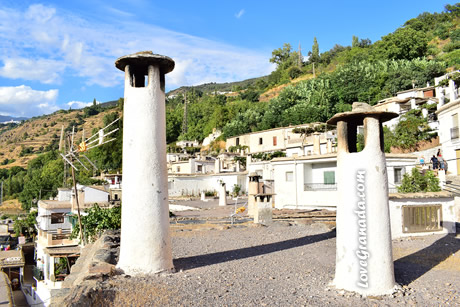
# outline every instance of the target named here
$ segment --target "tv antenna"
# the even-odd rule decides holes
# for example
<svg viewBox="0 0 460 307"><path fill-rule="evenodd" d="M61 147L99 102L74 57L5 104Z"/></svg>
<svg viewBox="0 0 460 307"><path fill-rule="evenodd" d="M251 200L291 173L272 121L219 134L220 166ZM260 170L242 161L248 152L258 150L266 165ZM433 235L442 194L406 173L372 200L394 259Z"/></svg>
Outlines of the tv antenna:
<svg viewBox="0 0 460 307"><path fill-rule="evenodd" d="M82 156L94 169L98 169L97 167L84 153L91 149L108 143L117 139L115 138L106 139L108 137L120 129L118 127L112 130L108 129L121 118L118 118L85 140L84 131L82 137L82 142L75 147L74 145L75 127L72 127L72 132L67 135L67 139L68 149L66 153L65 149L66 149L64 140L63 129L61 131L61 138L59 146L60 151L63 147L64 149L64 153L60 152L61 157L65 160L64 165L68 164L71 166L73 186L75 193L75 197L77 208L77 213L80 230L80 236L81 242L85 243L83 233L83 227L82 227L78 193L76 183L75 173L78 169L75 164L76 160L84 169L89 170L81 160ZM63 142L64 147L62 145Z"/></svg>

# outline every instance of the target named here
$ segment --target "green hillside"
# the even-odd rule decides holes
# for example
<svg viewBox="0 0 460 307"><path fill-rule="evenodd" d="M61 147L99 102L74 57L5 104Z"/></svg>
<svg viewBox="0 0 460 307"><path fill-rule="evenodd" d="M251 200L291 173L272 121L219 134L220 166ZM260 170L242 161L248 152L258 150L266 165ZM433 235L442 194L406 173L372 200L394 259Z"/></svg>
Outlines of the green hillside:
<svg viewBox="0 0 460 307"><path fill-rule="evenodd" d="M226 137L287 125L326 120L336 113L349 110L353 101L361 101L375 104L380 100L394 95L399 91L426 86L427 82L434 85L434 78L460 67L460 38L459 19L460 4L446 5L442 13L424 13L415 18L410 19L401 27L373 43L368 38L361 39L355 36L350 38L350 46L335 45L332 49L323 53L319 53L319 45L315 37L307 60L287 44L273 51L270 61L277 65L277 69L268 76L250 84L235 96L215 95L212 86L210 91L202 91L194 87L187 92L187 130L183 129L184 103L185 99L181 94L167 100L167 135L168 143L183 139L194 140L202 140L215 128L222 129ZM264 99L259 99L260 95L264 95Z"/></svg>

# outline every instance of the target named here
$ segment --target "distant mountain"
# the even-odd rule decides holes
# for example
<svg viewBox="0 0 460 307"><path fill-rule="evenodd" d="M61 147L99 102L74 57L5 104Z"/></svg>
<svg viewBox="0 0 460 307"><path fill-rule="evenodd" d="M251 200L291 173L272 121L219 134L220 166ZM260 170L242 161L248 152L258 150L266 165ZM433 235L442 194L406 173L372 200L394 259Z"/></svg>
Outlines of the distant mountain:
<svg viewBox="0 0 460 307"><path fill-rule="evenodd" d="M179 88L169 91L166 96L176 95L187 91L192 89L200 91L206 93L218 91L219 92L225 92L236 91L247 88L251 85L255 85L256 81L262 80L266 81L269 76L263 76L261 77L248 79L246 80L234 82L218 83L213 82L194 86L183 86Z"/></svg>
<svg viewBox="0 0 460 307"><path fill-rule="evenodd" d="M2 123L14 121L21 122L22 120L26 120L29 118L23 117L14 117L10 116L0 115L0 123Z"/></svg>

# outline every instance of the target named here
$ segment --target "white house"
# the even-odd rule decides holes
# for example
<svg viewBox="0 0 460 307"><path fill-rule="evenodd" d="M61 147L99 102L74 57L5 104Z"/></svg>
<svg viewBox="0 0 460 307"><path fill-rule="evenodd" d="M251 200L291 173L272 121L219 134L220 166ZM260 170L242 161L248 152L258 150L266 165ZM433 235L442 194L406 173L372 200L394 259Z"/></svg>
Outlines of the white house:
<svg viewBox="0 0 460 307"><path fill-rule="evenodd" d="M38 205L38 214L36 227L38 231L38 235L36 239L36 258L37 264L36 271L34 275L34 284L26 287L30 290L26 294L26 299L30 305L40 305L45 306L49 305L49 301L52 289L59 289L63 280L64 274L57 276L55 266L61 257L65 257L67 261L74 262L80 253L80 248L77 239L71 239L72 224L69 219L71 214L72 205L70 201L39 200Z"/></svg>
<svg viewBox="0 0 460 307"><path fill-rule="evenodd" d="M306 138L302 133L294 133L293 130L297 128L303 128L314 127L323 123L310 123L301 125L275 128L246 134L228 138L226 142L226 148L228 152L231 147L240 147L244 146L247 147L246 152L249 154L254 154L258 153L280 151L286 152L289 148L289 155L302 155L302 151L301 148L311 146L313 145L313 135ZM330 132L322 132L320 138L324 144L330 135L333 135ZM303 151L307 154L308 149Z"/></svg>
<svg viewBox="0 0 460 307"><path fill-rule="evenodd" d="M180 141L176 142L176 146L183 148L183 149L187 147L198 147L200 145L198 141L197 140L191 141L185 140Z"/></svg>
<svg viewBox="0 0 460 307"><path fill-rule="evenodd" d="M457 88L453 80L450 78L453 74L460 73L460 69L446 74L442 76L435 78L436 91L436 95L440 100L440 107L441 107L445 104L443 103L451 102L458 99L459 95L459 88ZM439 86L440 81L446 80L447 78L448 82L447 86Z"/></svg>
<svg viewBox="0 0 460 307"><path fill-rule="evenodd" d="M80 252L79 239L72 239L70 238L73 227L71 216L77 211L75 194L73 189L61 188L58 191L57 200L39 200L38 205L38 211L36 227L38 231L38 235L36 239L36 259L37 263L36 272L34 275L34 285L27 286L28 290L25 297L30 305L40 305L45 306L49 305L49 300L52 290L60 288L64 277L69 273L69 269L79 256ZM96 203L104 207L110 205L109 200L109 194L104 187L96 186L85 186L77 184L79 205L83 215L83 209L91 207ZM64 261L69 264L60 271L57 269L57 264Z"/></svg>
<svg viewBox="0 0 460 307"><path fill-rule="evenodd" d="M234 185L239 185L242 192L247 192L247 187L246 183L247 179L247 172L232 173L204 174L191 174L187 175L183 174L169 174L168 179L168 190L169 196L199 196L201 192L207 192L205 191L213 192L218 191L221 183L222 182L226 184L226 191L232 192Z"/></svg>
<svg viewBox="0 0 460 307"><path fill-rule="evenodd" d="M429 125L434 130L438 130L438 121L434 117L430 116L428 110L424 108L420 108L425 104L437 104L439 99L435 95L435 86L428 86L423 88L416 88L398 92L396 97L392 97L381 100L374 108L379 111L394 112L400 115L400 116L413 109L422 109L422 115L428 118ZM401 117L396 117L384 123L384 126L391 128L395 128Z"/></svg>
<svg viewBox="0 0 460 307"><path fill-rule="evenodd" d="M215 158L207 157L202 158L204 159L199 159L191 158L185 161L181 161L175 162L170 163L168 167L170 173L179 174L201 174L214 173L216 163Z"/></svg>
<svg viewBox="0 0 460 307"><path fill-rule="evenodd" d="M275 207L280 209L285 208L293 209L306 208L316 209L323 208L335 209L337 202L337 198L336 167L337 163L336 153L322 155L297 157L277 158L272 160L275 198ZM396 187L400 185L404 173L410 171L417 163L417 156L409 154L386 154L387 172L390 192L396 191Z"/></svg>
<svg viewBox="0 0 460 307"><path fill-rule="evenodd" d="M460 124L459 120L460 106L460 99L457 99L441 106L436 113L438 115L439 123L439 132L438 132L440 143L442 148L443 158L448 162L448 169L451 174L458 175L460 174L460 152L460 137L459 128Z"/></svg>

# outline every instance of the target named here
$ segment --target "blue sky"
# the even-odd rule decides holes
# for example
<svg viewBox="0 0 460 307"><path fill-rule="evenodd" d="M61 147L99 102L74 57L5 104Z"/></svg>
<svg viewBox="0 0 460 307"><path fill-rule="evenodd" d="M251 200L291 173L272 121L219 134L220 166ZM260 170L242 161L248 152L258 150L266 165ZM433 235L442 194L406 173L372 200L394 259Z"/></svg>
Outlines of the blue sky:
<svg viewBox="0 0 460 307"><path fill-rule="evenodd" d="M268 74L275 68L269 61L272 50L290 42L296 49L300 42L305 56L311 48L313 37L317 37L321 52L327 51L336 44L350 45L353 35L375 41L399 27L407 20L425 12L441 12L446 3L455 3L436 0L338 1L242 1L238 0L202 1L96 0L67 1L0 0L0 114L5 115L30 117L50 113L56 110L83 107L95 99L100 102L115 100L123 96L123 73L114 67L114 61L120 56L145 50L169 56L175 60L177 68L166 77L166 91L185 85L195 85L207 82L232 82Z"/></svg>

